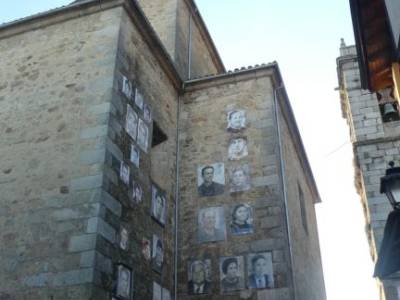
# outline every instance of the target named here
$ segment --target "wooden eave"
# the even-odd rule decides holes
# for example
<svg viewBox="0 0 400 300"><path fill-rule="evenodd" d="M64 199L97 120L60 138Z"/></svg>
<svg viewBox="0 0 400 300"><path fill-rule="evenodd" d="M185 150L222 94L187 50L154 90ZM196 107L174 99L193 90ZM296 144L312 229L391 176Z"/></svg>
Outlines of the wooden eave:
<svg viewBox="0 0 400 300"><path fill-rule="evenodd" d="M384 0L350 0L350 4L353 22L354 31L360 69L361 80L362 88L370 90L374 92L393 85L391 67L393 59L394 48L393 47L391 33L387 17Z"/></svg>

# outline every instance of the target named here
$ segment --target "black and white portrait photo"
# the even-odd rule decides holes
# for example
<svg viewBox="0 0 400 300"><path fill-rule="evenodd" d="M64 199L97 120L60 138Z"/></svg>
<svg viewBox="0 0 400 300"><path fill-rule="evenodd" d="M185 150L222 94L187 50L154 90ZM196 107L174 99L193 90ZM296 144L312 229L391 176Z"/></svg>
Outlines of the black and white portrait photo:
<svg viewBox="0 0 400 300"><path fill-rule="evenodd" d="M153 282L153 298L151 299L156 300L162 300L162 288L157 282Z"/></svg>
<svg viewBox="0 0 400 300"><path fill-rule="evenodd" d="M127 249L128 251L129 241L129 234L126 228L125 228L121 226L118 234L119 248L126 251Z"/></svg>
<svg viewBox="0 0 400 300"><path fill-rule="evenodd" d="M122 93L130 100L132 100L133 96L133 86L132 84L127 77L123 76L122 79Z"/></svg>
<svg viewBox="0 0 400 300"><path fill-rule="evenodd" d="M131 144L130 161L138 168L139 168L140 156L140 151L136 145L132 144Z"/></svg>
<svg viewBox="0 0 400 300"><path fill-rule="evenodd" d="M139 146L143 151L147 152L148 148L149 140L149 128L143 120L139 118L138 129L137 142Z"/></svg>
<svg viewBox="0 0 400 300"><path fill-rule="evenodd" d="M188 294L194 295L199 294L209 294L211 287L211 259L206 259L204 260L198 260L190 261L188 265L188 279L189 277L188 286Z"/></svg>
<svg viewBox="0 0 400 300"><path fill-rule="evenodd" d="M225 177L224 163L216 163L212 164L199 166L197 171L198 183L198 193L200 197L216 196L224 193Z"/></svg>
<svg viewBox="0 0 400 300"><path fill-rule="evenodd" d="M127 185L129 185L130 177L130 170L129 165L123 162L121 162L120 167L120 177L123 182Z"/></svg>
<svg viewBox="0 0 400 300"><path fill-rule="evenodd" d="M232 138L229 143L228 150L228 156L229 160L239 160L247 156L248 154L247 138L243 137L238 137L236 138Z"/></svg>
<svg viewBox="0 0 400 300"><path fill-rule="evenodd" d="M141 186L138 182L135 181L133 184L132 197L133 202L137 204L142 202L143 198L143 190Z"/></svg>
<svg viewBox="0 0 400 300"><path fill-rule="evenodd" d="M143 103L144 101L142 93L140 92L138 88L136 88L135 91L135 103L137 107L141 110L143 109Z"/></svg>
<svg viewBox="0 0 400 300"><path fill-rule="evenodd" d="M151 212L151 216L159 223L164 226L165 225L166 215L166 196L164 191L163 191L155 185L153 183L152 188L152 195Z"/></svg>
<svg viewBox="0 0 400 300"><path fill-rule="evenodd" d="M220 258L220 287L222 293L228 293L244 289L245 285L244 274L244 262L242 256L237 256L235 257L224 257Z"/></svg>
<svg viewBox="0 0 400 300"><path fill-rule="evenodd" d="M247 263L248 271L247 269L248 279L248 287L256 289L269 288L273 288L274 286L273 272L272 259L272 253L268 252L261 253L249 254L247 258Z"/></svg>
<svg viewBox="0 0 400 300"><path fill-rule="evenodd" d="M230 188L230 192L232 193L244 191L249 190L251 186L250 183L249 166L247 165L242 165L240 166L232 167L229 171Z"/></svg>
<svg viewBox="0 0 400 300"><path fill-rule="evenodd" d="M198 217L198 241L199 243L219 241L225 240L226 234L226 230L224 216L224 212L223 207L210 207L208 208L204 208L199 210Z"/></svg>
<svg viewBox="0 0 400 300"><path fill-rule="evenodd" d="M230 223L231 233L234 235L241 235L250 234L254 232L253 225L253 211L251 206L247 204L238 204L233 207L231 214L231 225Z"/></svg>
<svg viewBox="0 0 400 300"><path fill-rule="evenodd" d="M156 235L153 235L153 240L152 245L153 243L152 256L152 269L161 274L163 265L164 259L164 248L162 240Z"/></svg>
<svg viewBox="0 0 400 300"><path fill-rule="evenodd" d="M150 240L146 238L142 238L142 253L146 261L150 261L151 259L151 244Z"/></svg>
<svg viewBox="0 0 400 300"><path fill-rule="evenodd" d="M227 116L227 120L228 126L227 124L227 129L234 132L239 131L242 129L246 128L246 114L245 110L232 110L228 112Z"/></svg>
<svg viewBox="0 0 400 300"><path fill-rule="evenodd" d="M146 122L150 123L152 120L152 110L150 106L151 105L149 105L145 102L143 105L143 117Z"/></svg>
<svg viewBox="0 0 400 300"><path fill-rule="evenodd" d="M134 111L130 105L127 105L126 123L125 126L126 131L132 139L136 140L137 128L138 120L138 116L135 111Z"/></svg>
<svg viewBox="0 0 400 300"><path fill-rule="evenodd" d="M132 273L131 269L124 265L120 264L118 265L117 266L117 281L116 286L115 295L118 299L129 300L131 299L132 281Z"/></svg>

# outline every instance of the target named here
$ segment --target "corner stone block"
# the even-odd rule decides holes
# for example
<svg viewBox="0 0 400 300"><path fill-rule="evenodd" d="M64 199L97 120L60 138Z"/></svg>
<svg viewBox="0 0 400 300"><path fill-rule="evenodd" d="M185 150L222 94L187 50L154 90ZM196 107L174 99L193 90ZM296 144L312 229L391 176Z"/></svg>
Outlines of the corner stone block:
<svg viewBox="0 0 400 300"><path fill-rule="evenodd" d="M70 240L69 245L69 249L68 247L69 252L81 252L95 249L96 243L96 234L86 234L78 236L73 236Z"/></svg>
<svg viewBox="0 0 400 300"><path fill-rule="evenodd" d="M97 217L93 217L88 220L87 229L87 233L97 233L104 237L107 240L112 243L114 243L116 238L116 230L107 223L102 219Z"/></svg>
<svg viewBox="0 0 400 300"><path fill-rule="evenodd" d="M103 125L99 126L88 128L81 130L80 137L82 139L87 139L99 137L107 135L108 125Z"/></svg>
<svg viewBox="0 0 400 300"><path fill-rule="evenodd" d="M101 203L116 215L119 217L121 216L122 212L122 205L115 199L109 194L103 190L101 198Z"/></svg>
<svg viewBox="0 0 400 300"><path fill-rule="evenodd" d="M84 164L88 164L89 165L97 163L103 163L105 160L105 150L103 149L99 149L97 150L85 151L80 154L80 162Z"/></svg>
<svg viewBox="0 0 400 300"><path fill-rule="evenodd" d="M55 274L52 275L52 285L55 286L67 286L80 284L89 283L93 282L94 270L93 268L88 268L86 269L76 270Z"/></svg>
<svg viewBox="0 0 400 300"><path fill-rule="evenodd" d="M97 175L82 177L71 180L71 184L70 184L72 192L73 191L86 190L101 187L102 185L103 179L103 175L102 174L98 175Z"/></svg>

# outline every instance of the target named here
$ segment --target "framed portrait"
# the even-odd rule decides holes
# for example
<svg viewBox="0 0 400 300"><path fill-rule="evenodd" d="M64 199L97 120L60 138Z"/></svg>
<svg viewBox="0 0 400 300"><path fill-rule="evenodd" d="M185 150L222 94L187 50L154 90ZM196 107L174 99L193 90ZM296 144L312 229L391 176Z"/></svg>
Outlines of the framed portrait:
<svg viewBox="0 0 400 300"><path fill-rule="evenodd" d="M135 180L133 184L132 197L132 201L137 204L141 203L143 200L143 190L140 184L136 181Z"/></svg>
<svg viewBox="0 0 400 300"><path fill-rule="evenodd" d="M219 269L220 267L220 288L222 294L229 293L237 291L244 289L245 285L244 274L244 261L242 256L235 256L231 257L224 257L220 258Z"/></svg>
<svg viewBox="0 0 400 300"><path fill-rule="evenodd" d="M229 170L230 192L233 193L245 191L250 189L251 188L250 179L250 172L249 167L246 163L246 165L242 165L233 167L229 169Z"/></svg>
<svg viewBox="0 0 400 300"><path fill-rule="evenodd" d="M229 142L228 149L228 159L233 161L235 160L239 160L247 156L248 156L248 149L247 138L245 137L234 137L236 138L232 138Z"/></svg>
<svg viewBox="0 0 400 300"><path fill-rule="evenodd" d="M211 207L200 209L198 213L198 227L197 234L198 234L197 238L199 243L212 242L225 240L226 236L226 229L224 217L224 210L222 206L220 207Z"/></svg>
<svg viewBox="0 0 400 300"><path fill-rule="evenodd" d="M195 260L189 261L188 266L188 294L192 295L205 294L210 293L211 287L211 259L205 259L203 260Z"/></svg>
<svg viewBox="0 0 400 300"><path fill-rule="evenodd" d="M162 300L162 288L157 282L153 282L153 300Z"/></svg>
<svg viewBox="0 0 400 300"><path fill-rule="evenodd" d="M157 272L161 274L164 261L164 246L162 241L158 236L154 234L152 244L153 244L152 255L152 269Z"/></svg>
<svg viewBox="0 0 400 300"><path fill-rule="evenodd" d="M140 156L140 151L138 147L136 145L132 144L131 144L130 161L138 168L139 168Z"/></svg>
<svg viewBox="0 0 400 300"><path fill-rule="evenodd" d="M132 84L127 77L123 76L122 77L122 94L127 98L130 100L134 99L133 98L133 86Z"/></svg>
<svg viewBox="0 0 400 300"><path fill-rule="evenodd" d="M114 293L114 297L115 297L120 300L130 300L132 295L133 285L133 279L132 270L128 267L127 266L122 264L117 264L116 267L117 278Z"/></svg>
<svg viewBox="0 0 400 300"><path fill-rule="evenodd" d="M171 300L171 295L169 290L165 288L163 288L162 291L162 300Z"/></svg>
<svg viewBox="0 0 400 300"><path fill-rule="evenodd" d="M224 163L215 163L211 164L198 166L197 172L198 184L197 182L198 188L198 193L200 197L204 197L220 195L224 193L225 179L225 174Z"/></svg>
<svg viewBox="0 0 400 300"><path fill-rule="evenodd" d="M151 123L152 121L152 110L150 105L145 102L144 101L143 108L143 116L144 120L148 123Z"/></svg>
<svg viewBox="0 0 400 300"><path fill-rule="evenodd" d="M137 141L138 145L143 151L147 152L149 143L149 128L145 122L141 119L139 117L138 130Z"/></svg>
<svg viewBox="0 0 400 300"><path fill-rule="evenodd" d="M249 288L260 289L269 288L273 288L274 286L273 266L272 261L272 256L271 252L265 252L261 253L257 253L249 254L247 258L247 284Z"/></svg>
<svg viewBox="0 0 400 300"><path fill-rule="evenodd" d="M131 138L135 140L136 140L137 130L138 119L138 115L136 113L129 104L127 106L126 122L125 127L126 131Z"/></svg>
<svg viewBox="0 0 400 300"><path fill-rule="evenodd" d="M129 185L130 177L130 170L129 165L123 162L121 162L120 165L120 177L122 181L123 182L127 185Z"/></svg>
<svg viewBox="0 0 400 300"><path fill-rule="evenodd" d="M244 110L232 110L227 113L227 129L230 131L236 132L246 128L246 111Z"/></svg>
<svg viewBox="0 0 400 300"><path fill-rule="evenodd" d="M140 92L138 88L136 88L135 91L135 105L141 110L143 110L143 106L144 100L142 93Z"/></svg>
<svg viewBox="0 0 400 300"><path fill-rule="evenodd" d="M232 235L241 235L252 234L254 231L254 227L253 210L251 206L244 203L234 205L231 211L231 218L230 227Z"/></svg>
<svg viewBox="0 0 400 300"><path fill-rule="evenodd" d="M127 251L129 246L129 233L127 229L125 227L121 226L119 230L118 236L118 240L119 248L125 251Z"/></svg>
<svg viewBox="0 0 400 300"><path fill-rule="evenodd" d="M150 240L146 239L147 238L142 238L142 253L144 258L148 261L152 260L151 259L151 244Z"/></svg>
<svg viewBox="0 0 400 300"><path fill-rule="evenodd" d="M166 193L157 186L154 184L152 184L152 196L151 211L151 215L159 224L163 226L165 225L166 217L166 210L167 206L166 197Z"/></svg>

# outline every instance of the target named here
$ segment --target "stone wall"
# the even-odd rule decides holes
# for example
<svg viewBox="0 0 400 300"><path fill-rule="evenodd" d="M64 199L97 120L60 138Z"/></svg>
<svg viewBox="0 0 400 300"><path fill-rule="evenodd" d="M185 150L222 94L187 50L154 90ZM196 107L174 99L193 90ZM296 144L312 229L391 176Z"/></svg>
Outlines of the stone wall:
<svg viewBox="0 0 400 300"><path fill-rule="evenodd" d="M0 39L1 65L0 110L1 130L0 151L2 158L0 177L0 222L2 230L0 248L2 268L0 272L2 299L89 299L94 273L93 265L88 265L86 258L95 247L96 235L88 231L89 225L101 212L103 207L100 203L107 129L121 9L111 9L87 15L82 9L82 18L73 18L57 24L57 16L51 18L55 24L6 37L13 28L1 30Z"/></svg>
<svg viewBox="0 0 400 300"><path fill-rule="evenodd" d="M321 258L318 238L318 234L315 209L314 204L320 200L313 193L313 187L301 162L304 158L299 153L299 144L296 144L295 138L289 128L289 122L293 122L283 117L282 110L282 100L278 106L279 112L279 119L281 131L285 183L287 199L288 220L290 232L291 249L293 260L293 269L296 299L301 300L321 300L326 299Z"/></svg>
<svg viewBox="0 0 400 300"><path fill-rule="evenodd" d="M178 254L181 259L179 263L179 299L188 299L193 296L188 296L188 263L194 260L211 259L211 291L214 299L290 299L287 247L288 243L285 228L285 216L279 178L278 151L273 105L273 85L266 70L242 75L230 75L210 81L189 83L186 88L185 102L181 116L180 149L181 153L180 172L180 188L179 245ZM249 254L269 252L272 258L273 276L269 280L274 281L273 288L260 290L244 288L236 292L223 294L220 284L219 258L231 256L243 256L247 268L249 264L247 260ZM200 243L198 239L198 216L200 209L209 207L223 207L225 214L226 238L221 241ZM198 191L198 168L207 164L218 163L224 163L225 175L225 191L221 195L209 197L200 197ZM254 209L254 234L234 235L230 226L232 219L232 208L239 203L249 204ZM233 168L247 163L250 168L251 189L234 193L230 192L229 171ZM230 139L235 137L246 137L248 142L248 155L237 161L228 160L228 147ZM227 112L236 109L246 110L247 118L247 127L238 133L227 131ZM246 267L244 277L247 285L249 281Z"/></svg>
<svg viewBox="0 0 400 300"><path fill-rule="evenodd" d="M357 190L360 195L365 215L367 237L369 241L371 257L375 262L382 240L384 227L389 213L392 209L385 195L380 194L380 178L385 175L385 170L389 167L388 162L395 161L397 165L400 160L400 121L383 122L380 111L376 94L361 89L359 70L355 46L341 47L341 55L338 59L338 72L343 114L349 124L355 159L355 182ZM398 274L392 278L378 283L381 290L381 299L393 300L398 299L397 290L399 283Z"/></svg>

